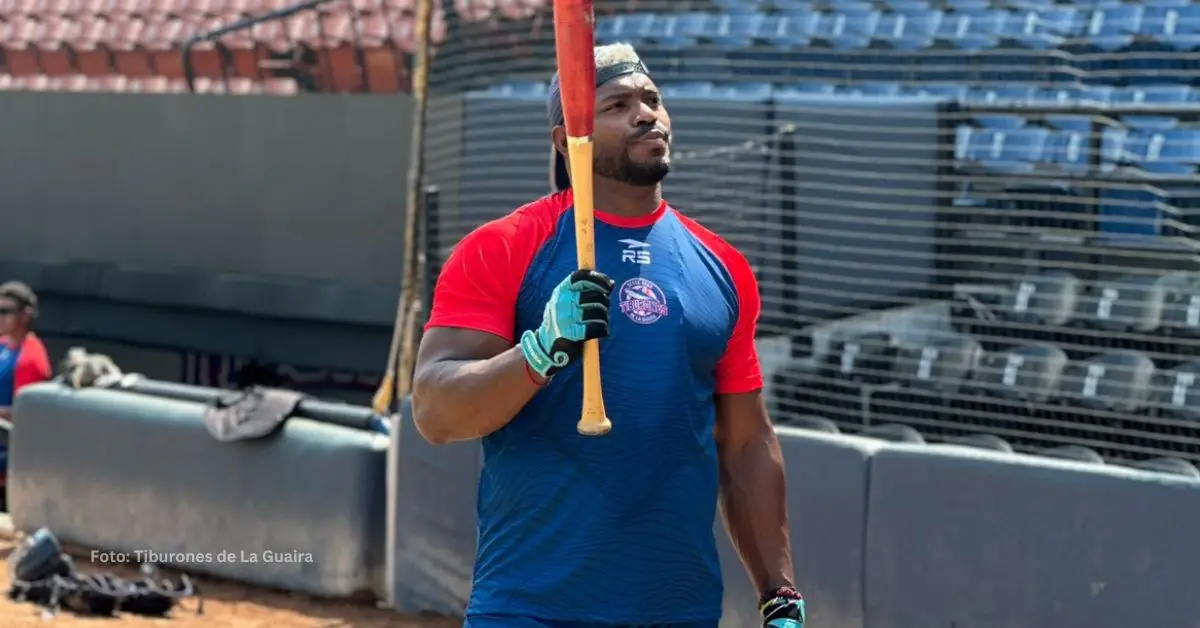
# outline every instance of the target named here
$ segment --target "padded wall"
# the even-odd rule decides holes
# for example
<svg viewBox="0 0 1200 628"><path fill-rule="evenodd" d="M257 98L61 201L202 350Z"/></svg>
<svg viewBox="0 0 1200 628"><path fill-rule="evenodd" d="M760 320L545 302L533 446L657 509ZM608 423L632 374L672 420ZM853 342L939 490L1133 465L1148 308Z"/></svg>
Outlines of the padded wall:
<svg viewBox="0 0 1200 628"><path fill-rule="evenodd" d="M386 439L383 435L292 417L277 435L256 441L221 443L210 437L202 421L203 404L128 392L95 389L75 390L51 382L24 389L15 402L7 494L15 528L28 531L46 525L66 543L126 552L195 553L211 555L168 562L185 569L264 586L339 597L362 591L383 595L383 579ZM217 558L224 551L237 558L223 563ZM298 563L268 559L282 556L298 558Z"/></svg>
<svg viewBox="0 0 1200 628"><path fill-rule="evenodd" d="M1195 569L1200 560L1195 523L1200 520L1200 481L1026 456L1002 455L950 447L894 446L877 451L872 464L866 547L867 625L872 628L922 628L952 626L978 628L1046 627L1061 628L1122 628L1130 626L1194 626L1200 617L1200 598L1194 594Z"/></svg>
<svg viewBox="0 0 1200 628"><path fill-rule="evenodd" d="M431 445L418 433L413 422L410 398L403 402L400 422L393 431L393 455L389 458L394 485L391 489L395 507L391 515L389 551L393 558L389 588L391 605L402 612L411 613L426 611L462 615L471 586L476 545L476 494L483 452L477 442L464 442L438 446Z"/></svg>
<svg viewBox="0 0 1200 628"><path fill-rule="evenodd" d="M864 438L823 434L782 427L778 431L788 473L788 502L790 531L798 586L809 601L812 623L823 628L861 628L863 624L862 540L865 532L869 461L873 452L881 446L880 442ZM722 628L742 628L756 624L758 614L755 603L758 595L750 585L746 572L734 554L723 525L717 525L717 531L726 588Z"/></svg>

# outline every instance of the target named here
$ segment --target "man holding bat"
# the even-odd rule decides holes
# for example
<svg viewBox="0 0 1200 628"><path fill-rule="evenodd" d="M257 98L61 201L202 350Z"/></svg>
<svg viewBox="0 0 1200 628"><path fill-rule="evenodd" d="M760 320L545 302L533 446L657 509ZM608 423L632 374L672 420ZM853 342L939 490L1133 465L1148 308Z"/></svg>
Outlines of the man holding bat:
<svg viewBox="0 0 1200 628"><path fill-rule="evenodd" d="M671 121L650 73L630 45L596 47L596 112L593 132L596 270L578 269L571 189L539 199L473 231L455 248L440 276L415 372L413 409L418 430L434 444L481 438L485 457L478 497L479 546L466 626L473 628L601 628L605 627L716 628L721 615L723 588L713 529L718 501L734 542L759 593L764 627L802 628L805 603L794 587L781 453L761 394L762 376L754 341L760 304L756 280L746 259L735 248L662 201L660 183L670 171ZM599 338L604 399L613 428L606 436L586 437L575 431L582 398L581 346ZM557 74L548 101L552 143L559 161L568 153Z"/></svg>

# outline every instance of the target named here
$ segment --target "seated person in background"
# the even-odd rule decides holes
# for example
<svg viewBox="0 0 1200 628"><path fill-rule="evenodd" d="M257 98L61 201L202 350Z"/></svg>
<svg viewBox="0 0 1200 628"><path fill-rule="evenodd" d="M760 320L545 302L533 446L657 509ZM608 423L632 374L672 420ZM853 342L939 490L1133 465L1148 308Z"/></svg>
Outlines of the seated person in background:
<svg viewBox="0 0 1200 628"><path fill-rule="evenodd" d="M0 284L0 419L12 420L12 404L17 392L24 386L49 380L53 375L47 351L42 342L32 330L32 324L37 314L37 298L33 291L24 283L12 281Z"/></svg>

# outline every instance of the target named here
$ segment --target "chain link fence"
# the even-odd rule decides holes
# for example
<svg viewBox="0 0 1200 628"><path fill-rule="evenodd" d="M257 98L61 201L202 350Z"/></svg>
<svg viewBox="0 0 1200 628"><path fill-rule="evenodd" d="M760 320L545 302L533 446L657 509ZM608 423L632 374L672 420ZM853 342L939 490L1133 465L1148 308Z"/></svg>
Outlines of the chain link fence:
<svg viewBox="0 0 1200 628"><path fill-rule="evenodd" d="M959 441L1076 457L1141 460L1165 456L1200 462L1200 393L1193 386L1200 369L1200 282L1196 241L1200 131L1194 85L1200 60L1200 5L1168 0L1142 3L963 0L810 1L806 0L643 0L597 3L597 41L629 41L641 52L663 92L676 129L675 171L663 185L668 202L736 243L756 267L765 302L760 332L775 420L814 428L931 441ZM448 36L437 52L433 71L426 181L438 191L426 241L433 266L468 230L549 192L549 132L544 114L546 82L555 68L550 8L536 1L459 2L446 5Z"/></svg>

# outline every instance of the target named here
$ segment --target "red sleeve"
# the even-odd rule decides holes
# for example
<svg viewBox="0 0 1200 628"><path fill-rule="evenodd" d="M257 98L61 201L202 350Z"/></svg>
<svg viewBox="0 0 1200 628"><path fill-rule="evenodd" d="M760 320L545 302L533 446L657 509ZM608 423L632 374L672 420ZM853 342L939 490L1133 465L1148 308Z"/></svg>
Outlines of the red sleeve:
<svg viewBox="0 0 1200 628"><path fill-rule="evenodd" d="M14 395L27 385L48 381L52 376L52 372L48 354L42 342L36 336L30 336L24 342L14 370Z"/></svg>
<svg viewBox="0 0 1200 628"><path fill-rule="evenodd" d="M755 342L758 321L761 311L761 302L757 281L747 260L730 246L730 254L725 256L726 265L736 287L738 298L738 318L726 349L717 365L716 394L734 394L754 391L763 388L763 376Z"/></svg>
<svg viewBox="0 0 1200 628"><path fill-rule="evenodd" d="M438 327L461 328L489 333L514 342L517 299L525 273L543 243L552 235L557 218L569 204L561 193L530 204L503 218L485 224L469 234L455 247L442 269L435 288L430 316L425 329Z"/></svg>
<svg viewBox="0 0 1200 628"><path fill-rule="evenodd" d="M681 214L677 214L684 226L721 260L730 276L737 294L737 320L725 350L716 367L716 394L735 394L755 391L763 388L763 376L755 341L758 320L761 312L761 303L757 280L749 263L739 251L727 242L692 219Z"/></svg>

